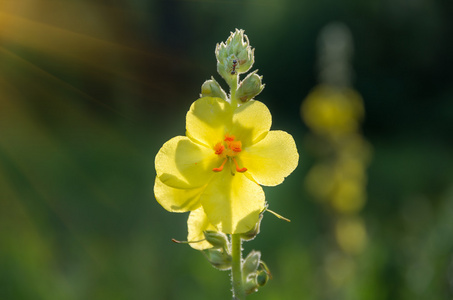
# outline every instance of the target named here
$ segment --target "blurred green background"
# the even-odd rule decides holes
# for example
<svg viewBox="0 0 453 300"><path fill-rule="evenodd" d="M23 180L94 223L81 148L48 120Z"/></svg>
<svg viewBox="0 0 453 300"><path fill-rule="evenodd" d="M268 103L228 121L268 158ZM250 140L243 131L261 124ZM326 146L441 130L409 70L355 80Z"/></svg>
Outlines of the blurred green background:
<svg viewBox="0 0 453 300"><path fill-rule="evenodd" d="M111 1L0 0L0 299L231 299L229 274L212 268L201 254L187 246L172 243L171 238L185 240L187 215L167 213L155 200L153 194L154 156L165 141L185 132L185 113L200 93L201 84L213 75L218 81L214 51L216 43L224 41L235 28L244 29L256 51L254 69L259 69L266 87L257 99L267 104L273 115L273 129L284 130L294 135L301 157L298 169L279 186L264 189L271 208L292 220L289 224L266 213L258 238L244 245L246 250L259 249L275 278L249 299L453 299L453 71L453 2L445 0L306 1L302 0L206 1L135 0ZM363 96L366 114L362 129L363 136L372 146L372 159L368 168L367 201L361 215L366 225L368 241L364 251L353 257L355 267L342 284L333 287L326 277L326 262L332 250L331 214L306 191L304 180L316 157L306 138L309 131L300 116L300 104L317 82L317 37L321 29L331 21L341 21L349 27L354 41L353 86Z"/></svg>

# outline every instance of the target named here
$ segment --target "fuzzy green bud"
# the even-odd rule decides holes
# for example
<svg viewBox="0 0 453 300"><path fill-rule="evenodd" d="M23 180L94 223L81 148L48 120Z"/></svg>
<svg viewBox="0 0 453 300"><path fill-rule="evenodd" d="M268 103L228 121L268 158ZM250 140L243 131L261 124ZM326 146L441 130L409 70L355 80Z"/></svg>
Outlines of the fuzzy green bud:
<svg viewBox="0 0 453 300"><path fill-rule="evenodd" d="M215 52L217 60L217 69L220 75L228 82L230 82L232 77L246 72L250 69L254 62L254 49L250 48L248 37L245 35L243 30L236 29L236 31L230 35L226 42L224 42L217 44Z"/></svg>
<svg viewBox="0 0 453 300"><path fill-rule="evenodd" d="M260 214L259 219L255 226L249 231L241 234L241 239L244 241L248 241L252 240L259 234L260 230L260 224L263 217L263 214Z"/></svg>
<svg viewBox="0 0 453 300"><path fill-rule="evenodd" d="M254 71L248 75L247 76L244 80L242 80L236 94L237 99L238 98L244 103L252 99L257 95L264 89L264 85L262 83L262 76L257 75L256 72L258 71Z"/></svg>
<svg viewBox="0 0 453 300"><path fill-rule="evenodd" d="M248 280L244 282L243 287L244 285L244 289L247 295L257 292L259 286L256 279L257 275L256 274L252 274Z"/></svg>
<svg viewBox="0 0 453 300"><path fill-rule="evenodd" d="M220 270L227 270L231 269L231 265L232 259L231 255L226 251L212 248L210 249L203 250L203 253L208 260L211 264L211 265Z"/></svg>
<svg viewBox="0 0 453 300"><path fill-rule="evenodd" d="M260 264L260 260L261 254L259 251L252 250L245 259L243 265L243 276L248 276L248 274L255 273L258 268Z"/></svg>
<svg viewBox="0 0 453 300"><path fill-rule="evenodd" d="M228 249L228 245L229 243L225 234L220 232L207 230L209 231L203 231L206 241L213 245L213 248L218 249Z"/></svg>
<svg viewBox="0 0 453 300"><path fill-rule="evenodd" d="M262 270L261 270L257 273L256 280L257 284L262 287L263 286L266 284L269 279L269 275L266 271Z"/></svg>
<svg viewBox="0 0 453 300"><path fill-rule="evenodd" d="M217 97L227 101L228 98L225 92L217 81L212 77L211 78L211 79L204 82L201 88L201 92L200 97Z"/></svg>

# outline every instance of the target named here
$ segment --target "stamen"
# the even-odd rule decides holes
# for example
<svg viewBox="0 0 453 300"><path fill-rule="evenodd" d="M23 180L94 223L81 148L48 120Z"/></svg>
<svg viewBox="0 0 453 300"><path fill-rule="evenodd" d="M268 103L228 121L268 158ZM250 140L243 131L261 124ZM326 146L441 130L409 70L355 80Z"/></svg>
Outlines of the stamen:
<svg viewBox="0 0 453 300"><path fill-rule="evenodd" d="M225 137L224 141L231 141L229 142L234 141L235 137L236 136L232 135L226 134Z"/></svg>
<svg viewBox="0 0 453 300"><path fill-rule="evenodd" d="M241 141L234 141L230 142L228 146L229 146L229 148L235 152L241 152L242 150L242 145Z"/></svg>
<svg viewBox="0 0 453 300"><path fill-rule="evenodd" d="M218 143L214 146L215 154L220 155L218 154L222 154L222 153L225 148L225 146L220 143Z"/></svg>
<svg viewBox="0 0 453 300"><path fill-rule="evenodd" d="M227 160L227 159L226 157L220 167L216 168L213 168L213 170L214 172L218 172L222 171L225 164Z"/></svg>
<svg viewBox="0 0 453 300"><path fill-rule="evenodd" d="M247 168L243 167L245 168L240 168L238 164L236 159L234 157L232 158L234 162L236 167L236 171L239 172L243 173L243 172L247 171Z"/></svg>

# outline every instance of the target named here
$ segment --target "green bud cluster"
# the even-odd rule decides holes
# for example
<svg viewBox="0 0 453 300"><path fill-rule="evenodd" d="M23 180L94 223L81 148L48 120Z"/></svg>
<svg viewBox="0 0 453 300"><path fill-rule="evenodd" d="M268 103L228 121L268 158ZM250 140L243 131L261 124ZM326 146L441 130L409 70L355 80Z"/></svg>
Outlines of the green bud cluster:
<svg viewBox="0 0 453 300"><path fill-rule="evenodd" d="M261 259L261 253L258 251L252 250L242 262L241 264L242 282L246 294L250 294L257 291L259 287L264 286L270 278L270 273L265 263ZM227 235L223 233L215 231L208 230L203 232L206 240L212 245L212 248L203 250L202 252L210 263L214 267L220 270L230 270L232 266L231 243ZM263 214L260 214L260 218L256 225L248 232L241 234L241 240L246 241L254 239L259 232Z"/></svg>
<svg viewBox="0 0 453 300"><path fill-rule="evenodd" d="M264 286L270 278L270 273L265 263L261 259L261 252L252 250L249 254L245 259L242 268L243 280L244 288L247 294L250 294L257 291L259 287Z"/></svg>
<svg viewBox="0 0 453 300"><path fill-rule="evenodd" d="M264 88L264 84L262 84L262 76L259 76L256 71L249 74L241 81L239 76L249 71L254 63L254 49L251 48L247 35L244 34L244 30L240 30L236 29L229 37L226 41L216 45L215 53L217 61L217 70L220 75L226 82L230 88L230 93L228 96L217 81L213 77L203 83L201 90L201 97L217 97L231 103L234 108L251 100L259 94Z"/></svg>
<svg viewBox="0 0 453 300"><path fill-rule="evenodd" d="M236 29L236 31L230 35L226 42L227 43L222 42L216 45L215 53L217 58L217 69L220 75L228 82L230 78L238 74L246 73L250 69L254 62L254 49L251 48L248 38L244 33L244 31Z"/></svg>

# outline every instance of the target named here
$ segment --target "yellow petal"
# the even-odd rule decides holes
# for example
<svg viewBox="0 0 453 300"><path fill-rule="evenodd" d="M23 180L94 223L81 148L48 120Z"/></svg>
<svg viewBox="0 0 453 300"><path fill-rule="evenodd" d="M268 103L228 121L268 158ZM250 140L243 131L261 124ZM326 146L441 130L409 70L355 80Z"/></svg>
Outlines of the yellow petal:
<svg viewBox="0 0 453 300"><path fill-rule="evenodd" d="M260 186L249 179L243 173L236 173L234 176L225 170L215 174L215 176L207 186L200 199L204 210L210 221L219 231L230 234L247 232L253 228L258 221L260 212L264 209L265 203L265 197L264 192Z"/></svg>
<svg viewBox="0 0 453 300"><path fill-rule="evenodd" d="M188 227L188 234L187 241L199 241L205 238L203 231L209 230L218 231L209 221L202 207L201 207L191 212L187 221ZM209 242L205 241L193 243L188 244L193 248L198 250L202 250L212 248L212 246Z"/></svg>
<svg viewBox="0 0 453 300"><path fill-rule="evenodd" d="M203 191L205 187L203 185L201 188L189 189L181 189L173 188L165 184L156 176L154 188L154 192L156 200L167 210L171 212L184 212L191 211L197 209L201 205L199 200L200 196Z"/></svg>
<svg viewBox="0 0 453 300"><path fill-rule="evenodd" d="M229 103L219 98L207 97L199 99L193 103L186 117L186 135L209 148L211 148L219 142L223 141L226 127L230 127L232 119L232 110Z"/></svg>
<svg viewBox="0 0 453 300"><path fill-rule="evenodd" d="M291 135L283 131L270 131L264 139L257 143L243 150L240 155L242 165L248 169L247 174L253 178L258 184L269 186L274 186L283 182L284 178L294 171L298 164L299 157L294 139Z"/></svg>
<svg viewBox="0 0 453 300"><path fill-rule="evenodd" d="M219 157L215 155L214 150L195 143L186 137L178 136L173 138L164 144L156 156L155 161L156 173L160 180L167 185L176 188L195 188L203 186L209 181L213 174L212 169L218 166L219 162Z"/></svg>
<svg viewBox="0 0 453 300"><path fill-rule="evenodd" d="M264 138L270 129L272 121L270 113L266 105L261 102L252 100L236 109L233 116L233 125L231 133L235 135L236 139L241 141L245 147L253 144Z"/></svg>

